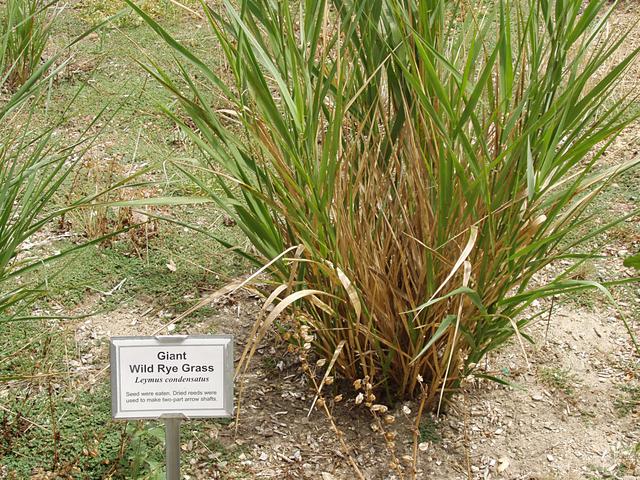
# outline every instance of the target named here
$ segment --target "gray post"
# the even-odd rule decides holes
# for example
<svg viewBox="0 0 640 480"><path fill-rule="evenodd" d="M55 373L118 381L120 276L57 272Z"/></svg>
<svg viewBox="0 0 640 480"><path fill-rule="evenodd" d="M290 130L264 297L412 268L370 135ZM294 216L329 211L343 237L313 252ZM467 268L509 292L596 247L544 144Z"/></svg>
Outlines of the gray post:
<svg viewBox="0 0 640 480"><path fill-rule="evenodd" d="M164 420L165 424L166 463L166 480L180 480L180 428L181 418L167 418Z"/></svg>

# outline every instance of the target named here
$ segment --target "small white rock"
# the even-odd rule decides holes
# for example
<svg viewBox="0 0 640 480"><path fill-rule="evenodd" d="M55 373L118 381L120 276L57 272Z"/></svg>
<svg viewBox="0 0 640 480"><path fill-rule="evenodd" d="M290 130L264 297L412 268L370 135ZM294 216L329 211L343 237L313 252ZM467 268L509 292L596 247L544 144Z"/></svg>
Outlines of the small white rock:
<svg viewBox="0 0 640 480"><path fill-rule="evenodd" d="M505 457L502 457L498 459L498 465L497 469L498 473L502 473L503 472L510 466L510 462L509 458Z"/></svg>

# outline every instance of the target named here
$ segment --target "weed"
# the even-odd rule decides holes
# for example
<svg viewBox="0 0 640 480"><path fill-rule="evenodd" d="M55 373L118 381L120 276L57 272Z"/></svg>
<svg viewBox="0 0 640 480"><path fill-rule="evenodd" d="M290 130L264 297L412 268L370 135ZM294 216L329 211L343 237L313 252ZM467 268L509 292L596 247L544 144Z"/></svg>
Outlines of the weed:
<svg viewBox="0 0 640 480"><path fill-rule="evenodd" d="M541 381L548 386L561 392L568 396L574 395L574 388L578 381L576 375L568 369L553 367L544 367L538 370L538 374Z"/></svg>
<svg viewBox="0 0 640 480"><path fill-rule="evenodd" d="M617 464L607 468L593 466L590 466L591 470L593 473L587 478L595 480L616 480L622 478L634 478L638 468L640 467L640 457L638 449L638 444L633 445L635 446L623 448L617 455Z"/></svg>
<svg viewBox="0 0 640 480"><path fill-rule="evenodd" d="M62 474L66 471L80 472L93 478L105 478L107 473L116 469L128 468L129 456L135 455L129 449L122 458L120 453L123 442L121 436L128 433L111 421L110 402L110 390L106 387L101 387L94 393L79 392L72 401L66 401L57 396L53 399L58 410L57 425L59 430L57 445L53 443L48 420L49 414L48 400L40 395L34 396L24 417L41 426L32 428L28 435L14 437L10 451L5 452L4 463L8 469L20 478L26 478L37 468ZM154 445L147 437L144 449L147 458L161 460L163 450L159 444ZM16 406L17 397L11 395L7 404L11 407ZM57 464L54 464L54 458L57 454Z"/></svg>
<svg viewBox="0 0 640 480"><path fill-rule="evenodd" d="M625 416L631 413L637 412L640 405L640 385L620 385L618 386L622 393L621 395L614 399L614 406L619 416Z"/></svg>
<svg viewBox="0 0 640 480"><path fill-rule="evenodd" d="M434 419L430 415L426 415L423 419L420 425L419 432L420 438L420 442L429 442L437 444L442 442L442 437L438 425Z"/></svg>
<svg viewBox="0 0 640 480"><path fill-rule="evenodd" d="M136 210L129 206L111 206L115 204L126 202L135 198L139 200L159 195L158 189L152 186L123 189L115 188L127 174L118 155L104 161L92 158L84 161L76 170L67 194L67 203L71 204L79 198L95 195L102 191L109 192L95 201L89 202L79 209L74 209L59 219L59 230L64 231L70 229L91 240L107 237L102 243L107 246L124 237L135 254L141 257L148 251L150 241L159 234L159 221L148 215L162 215L166 213L161 207L147 207ZM122 234L115 236L109 235L124 230Z"/></svg>

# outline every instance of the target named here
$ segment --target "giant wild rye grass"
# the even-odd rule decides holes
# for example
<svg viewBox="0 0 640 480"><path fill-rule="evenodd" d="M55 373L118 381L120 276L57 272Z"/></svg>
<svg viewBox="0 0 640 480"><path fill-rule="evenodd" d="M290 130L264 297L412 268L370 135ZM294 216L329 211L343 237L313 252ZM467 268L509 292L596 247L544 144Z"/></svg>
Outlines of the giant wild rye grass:
<svg viewBox="0 0 640 480"><path fill-rule="evenodd" d="M275 263L270 274L282 286L275 292L297 307L317 336L313 347L327 359L345 341L336 369L349 380L368 378L377 390L395 399L420 394L419 377L427 387L428 408L436 408L485 355L516 335L522 343L529 305L536 299L593 287L592 281L571 279L571 271L589 256L584 244L611 225L588 229L585 209L611 178L638 163L636 159L605 170L597 163L610 142L633 119L627 108L633 98L613 99L611 93L638 51L631 51L608 70L605 64L624 44L626 34L611 33L606 24L615 5L603 0L504 0L482 7L441 0L318 0L294 1L239 0L237 7L227 0L224 15L202 3L211 27L224 51L229 75L203 62L134 4L129 2L176 53L182 77L177 79L150 60L147 69L173 93L183 111L166 110L202 150L206 167L220 183L215 190L187 168L183 170L235 218L255 248L252 258L261 264L294 245L296 252ZM572 264L549 280L533 277L557 259L570 259ZM191 127L182 120L185 113L192 121Z"/></svg>

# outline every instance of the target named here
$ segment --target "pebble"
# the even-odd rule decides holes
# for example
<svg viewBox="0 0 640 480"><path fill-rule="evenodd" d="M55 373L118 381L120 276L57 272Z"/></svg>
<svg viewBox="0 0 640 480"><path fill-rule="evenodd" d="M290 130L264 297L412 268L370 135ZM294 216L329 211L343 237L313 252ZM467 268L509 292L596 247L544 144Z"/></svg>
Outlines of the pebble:
<svg viewBox="0 0 640 480"><path fill-rule="evenodd" d="M502 457L498 459L498 465L497 469L498 473L502 473L503 472L510 466L510 462L509 458L505 457Z"/></svg>

